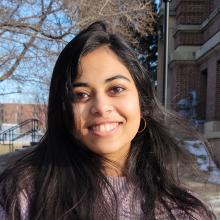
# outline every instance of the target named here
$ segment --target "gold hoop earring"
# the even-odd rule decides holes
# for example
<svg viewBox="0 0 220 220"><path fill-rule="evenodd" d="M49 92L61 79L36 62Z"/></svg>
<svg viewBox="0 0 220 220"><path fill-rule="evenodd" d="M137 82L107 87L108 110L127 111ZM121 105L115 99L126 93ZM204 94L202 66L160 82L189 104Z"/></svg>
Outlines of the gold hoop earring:
<svg viewBox="0 0 220 220"><path fill-rule="evenodd" d="M139 131L136 133L140 134L141 133L146 129L147 123L145 118L141 117L142 120L143 118L144 123L144 127Z"/></svg>

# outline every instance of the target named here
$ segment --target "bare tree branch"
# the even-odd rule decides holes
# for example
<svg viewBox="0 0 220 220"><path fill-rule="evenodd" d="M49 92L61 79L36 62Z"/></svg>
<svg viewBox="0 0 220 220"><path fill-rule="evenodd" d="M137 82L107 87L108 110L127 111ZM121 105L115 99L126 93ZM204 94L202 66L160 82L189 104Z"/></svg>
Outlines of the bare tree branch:
<svg viewBox="0 0 220 220"><path fill-rule="evenodd" d="M14 72L18 66L20 62L24 57L24 56L29 48L32 44L34 41L36 37L36 33L35 35L31 37L31 39L26 43L28 44L25 44L23 49L21 53L17 58L16 61L10 69L10 70L5 73L1 76L0 77L0 82L10 77Z"/></svg>
<svg viewBox="0 0 220 220"><path fill-rule="evenodd" d="M55 59L67 42L80 30L91 23L97 20L104 20L110 22L115 30L130 42L133 46L137 47L140 41L139 36L146 34L151 34L156 20L156 15L153 11L151 0L73 0L7 0L7 5L4 0L0 2L0 86L4 84L2 82L7 80L19 83L26 84L34 83L38 85L43 85L44 88L49 82L50 76Z"/></svg>
<svg viewBox="0 0 220 220"><path fill-rule="evenodd" d="M153 9L153 5L152 1L142 0L92 0L94 1L86 0L77 0L77 7L72 1L68 0L64 0L63 6L66 7L67 12L72 19L76 21L76 26L79 30L83 28L93 22L97 20L102 20L109 21L114 27L118 33L119 33L133 45L137 47L138 41L134 35L135 31L141 35L148 34L152 34L154 29L153 27L156 21L156 14ZM73 8L76 10L72 14Z"/></svg>
<svg viewBox="0 0 220 220"><path fill-rule="evenodd" d="M6 60L6 59L3 58L7 56L3 54L2 53L2 57L0 57L0 67L3 67L10 60L14 59L16 57L15 61L7 71L3 73L0 77L0 82L3 81L11 76L16 70L20 63L24 58L26 53L29 51L33 44L36 39L40 39L40 35L50 39L51 40L58 40L62 39L69 34L69 32L74 28L72 27L68 27L68 29L64 32L60 31L60 35L54 35L49 32L48 33L44 32L43 28L42 28L44 23L48 16L52 13L57 12L61 10L61 8L54 10L52 6L55 4L55 0L51 0L48 5L46 9L43 4L45 4L43 0L41 0L41 14L39 14L35 18L35 19L39 19L37 23L33 23L29 22L29 23L23 21L28 18L27 17L23 17L23 19L12 19L14 14L17 12L20 7L19 3L12 12L8 18L12 18L8 20L4 19L0 19L4 22L0 22L0 26L2 38L3 41L5 39L4 34L5 32L18 34L22 34L25 36L24 39L28 37L29 37L25 43L21 42L20 43L20 44L23 48L18 55L14 55ZM15 42L19 43L19 41L15 39L11 38L12 41ZM29 16L29 18L34 18L33 16ZM60 27L59 29L65 29L61 27Z"/></svg>

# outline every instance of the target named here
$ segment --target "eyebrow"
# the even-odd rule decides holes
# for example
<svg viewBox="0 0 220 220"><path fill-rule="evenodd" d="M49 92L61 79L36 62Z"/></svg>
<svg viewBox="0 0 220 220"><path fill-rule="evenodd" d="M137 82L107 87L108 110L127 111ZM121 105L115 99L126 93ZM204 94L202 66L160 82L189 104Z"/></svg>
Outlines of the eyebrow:
<svg viewBox="0 0 220 220"><path fill-rule="evenodd" d="M114 76L109 78L105 80L105 83L112 81L116 79L124 79L130 82L130 79L124 76L120 75L116 75Z"/></svg>
<svg viewBox="0 0 220 220"><path fill-rule="evenodd" d="M124 76L120 75L115 75L115 76L108 78L105 80L105 83L107 83L116 79L123 79L129 82L131 82L130 79ZM75 82L77 83L73 83L72 86L73 87L89 87L89 84L88 83L80 82Z"/></svg>

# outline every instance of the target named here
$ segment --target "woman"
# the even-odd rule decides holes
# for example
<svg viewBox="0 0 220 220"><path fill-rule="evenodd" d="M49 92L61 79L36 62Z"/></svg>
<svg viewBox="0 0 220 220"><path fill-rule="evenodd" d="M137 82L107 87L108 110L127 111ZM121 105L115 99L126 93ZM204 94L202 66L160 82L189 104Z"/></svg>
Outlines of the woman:
<svg viewBox="0 0 220 220"><path fill-rule="evenodd" d="M178 144L178 136L172 134L172 129L168 128L171 120L177 121L162 110L154 95L149 77L145 70L138 62L135 54L123 40L112 32L104 22L95 22L86 29L80 32L62 51L56 63L52 76L49 99L48 112L48 128L44 137L36 148L15 161L0 177L1 185L1 209L2 219L29 219L60 220L75 219L79 220L102 219L198 219L215 219L201 201L180 184L176 174L177 158L186 158L186 155Z"/></svg>

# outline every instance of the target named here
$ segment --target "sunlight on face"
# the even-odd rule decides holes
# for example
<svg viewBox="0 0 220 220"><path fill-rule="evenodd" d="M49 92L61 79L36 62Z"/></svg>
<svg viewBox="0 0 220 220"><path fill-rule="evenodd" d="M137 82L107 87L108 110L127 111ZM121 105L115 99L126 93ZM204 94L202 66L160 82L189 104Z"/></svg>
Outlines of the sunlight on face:
<svg viewBox="0 0 220 220"><path fill-rule="evenodd" d="M134 138L138 130L140 123L140 107L138 93L133 80L126 66L122 64L117 56L107 47L101 47L89 53L81 58L80 69L77 79L74 81L73 86L74 99L73 106L74 117L76 121L76 136L91 150L103 156L116 161L127 155L129 151L132 139Z"/></svg>

